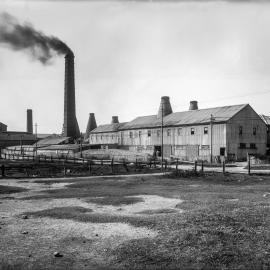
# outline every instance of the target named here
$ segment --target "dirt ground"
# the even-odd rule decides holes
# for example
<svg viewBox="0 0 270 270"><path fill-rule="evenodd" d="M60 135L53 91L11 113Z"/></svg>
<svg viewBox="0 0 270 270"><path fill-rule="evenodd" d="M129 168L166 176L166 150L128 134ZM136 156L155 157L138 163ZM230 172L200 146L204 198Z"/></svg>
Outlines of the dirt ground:
<svg viewBox="0 0 270 270"><path fill-rule="evenodd" d="M215 254L215 245L223 251L222 245L228 245L223 238L207 238L220 226L223 234L229 230L240 230L240 225L247 230L248 235L243 235L242 243L246 239L245 245L259 245L263 254L269 252L269 244L261 244L252 239L258 233L266 241L266 229L269 224L269 205L270 199L269 179L260 177L252 178L235 177L227 179L218 176L193 179L170 179L159 176L139 176L137 177L127 177L64 179L26 179L1 179L0 184L6 191L0 192L0 252L1 256L0 269L165 269L187 269L233 269L237 265L237 269L247 269L248 264L242 263L241 256L248 258L249 249L243 254L238 255L237 261L231 254L228 258L235 260L233 265L225 260L210 261L209 256ZM202 250L197 250L199 243L194 241L202 241L198 230L204 231L212 226L212 232L204 233L208 253L204 254ZM268 267L266 256L262 256L248 263L252 266L256 265L262 269ZM249 214L253 212L261 226L254 225L254 216L247 221L240 219L245 206ZM223 219L232 218L236 219L222 225ZM213 220L220 215L221 219L214 227ZM59 252L61 257L55 257L54 252ZM205 224L205 215L209 218ZM192 256L197 254L196 261ZM191 235L187 239L186 233ZM264 211L261 216L262 206ZM190 239L196 235L196 239ZM201 263L206 260L207 264Z"/></svg>
<svg viewBox="0 0 270 270"><path fill-rule="evenodd" d="M46 268L48 266L42 264L48 260L59 267L65 269L69 267L78 269L87 268L95 266L106 266L108 261L104 253L108 248L112 249L127 240L143 238L152 238L156 236L158 232L144 227L135 227L129 224L123 223L88 223L75 221L67 219L57 219L46 217L23 219L22 214L29 211L37 211L59 207L84 207L96 213L102 214L136 216L144 214L139 212L162 209L165 208L174 210L176 205L182 201L180 199L166 198L154 195L136 195L143 201L135 204L117 206L107 205L100 205L93 203L85 202L84 198L25 200L20 199L39 194L45 191L65 188L68 183L63 182L50 184L42 183L37 183L33 180L1 180L1 185L12 187L14 186L29 189L26 191L9 195L3 194L0 197L1 208L0 213L2 230L1 243L2 241L1 253L5 259L2 267L9 265L15 265L31 268L39 265ZM72 256L76 256L76 264L70 265L62 262ZM66 256L62 259L55 259L53 255L56 251Z"/></svg>

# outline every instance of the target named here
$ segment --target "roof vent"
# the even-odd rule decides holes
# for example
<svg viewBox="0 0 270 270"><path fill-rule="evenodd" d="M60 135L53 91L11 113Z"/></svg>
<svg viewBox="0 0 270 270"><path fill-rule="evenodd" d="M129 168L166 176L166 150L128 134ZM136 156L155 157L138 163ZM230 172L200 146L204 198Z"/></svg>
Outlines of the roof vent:
<svg viewBox="0 0 270 270"><path fill-rule="evenodd" d="M169 96L162 96L161 99L161 101L157 117L160 118L162 117L163 114L163 117L172 113L172 109L171 107L170 100Z"/></svg>
<svg viewBox="0 0 270 270"><path fill-rule="evenodd" d="M189 111L190 110L198 110L198 102L196 101L190 101Z"/></svg>
<svg viewBox="0 0 270 270"><path fill-rule="evenodd" d="M114 124L119 123L118 116L112 116L112 119L111 124Z"/></svg>

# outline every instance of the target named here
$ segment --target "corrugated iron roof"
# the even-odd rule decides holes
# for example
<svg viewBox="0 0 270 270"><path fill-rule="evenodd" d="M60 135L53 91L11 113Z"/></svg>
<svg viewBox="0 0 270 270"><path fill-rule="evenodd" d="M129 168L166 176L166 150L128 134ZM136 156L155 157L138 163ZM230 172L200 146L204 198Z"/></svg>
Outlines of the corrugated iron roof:
<svg viewBox="0 0 270 270"><path fill-rule="evenodd" d="M160 122L161 125L161 121L158 121L157 115L150 115L148 116L144 116L138 117L131 121L126 123L127 124L123 125L121 129L125 130L127 129L144 128L155 126L157 122Z"/></svg>
<svg viewBox="0 0 270 270"><path fill-rule="evenodd" d="M260 115L261 119L265 122L266 125L270 125L270 116Z"/></svg>
<svg viewBox="0 0 270 270"><path fill-rule="evenodd" d="M228 121L230 119L237 113L249 104L241 104L237 105L218 107L205 109L193 110L186 111L173 113L168 115L163 118L163 126L170 126L193 125L198 124L209 123L211 115L213 115L215 123L224 122ZM101 125L91 132L92 133L112 132L112 131L133 129L146 128L161 127L161 119L156 117L158 115L150 115L148 116L144 116L138 117L131 121L126 123L116 124Z"/></svg>
<svg viewBox="0 0 270 270"><path fill-rule="evenodd" d="M119 123L109 124L101 125L96 128L89 133L97 133L110 132L114 132L122 128L126 123L127 122L122 122L124 123Z"/></svg>
<svg viewBox="0 0 270 270"><path fill-rule="evenodd" d="M215 123L220 122L226 122L246 106L249 104L242 104L240 105L236 105L219 107L206 109L195 110L180 112L173 113L168 115L163 118L163 126L174 126L189 125L206 123L210 122L211 115L213 115ZM152 115L148 116L138 117L123 126L122 130L128 129L157 127L161 126L161 119L158 119L156 115Z"/></svg>
<svg viewBox="0 0 270 270"><path fill-rule="evenodd" d="M69 137L65 137L56 135L52 135L37 142L37 145L40 146L45 145L43 146L48 145L55 145L60 144L64 142L69 139Z"/></svg>

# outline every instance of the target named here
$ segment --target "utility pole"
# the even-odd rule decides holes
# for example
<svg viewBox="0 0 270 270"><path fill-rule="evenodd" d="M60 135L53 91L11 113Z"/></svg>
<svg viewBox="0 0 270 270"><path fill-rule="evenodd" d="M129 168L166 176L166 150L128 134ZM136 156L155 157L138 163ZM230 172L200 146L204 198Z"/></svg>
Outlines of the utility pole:
<svg viewBox="0 0 270 270"><path fill-rule="evenodd" d="M36 157L37 155L37 126L38 126L36 122L35 125L35 138L36 140L35 147Z"/></svg>
<svg viewBox="0 0 270 270"><path fill-rule="evenodd" d="M23 150L23 145L22 141L23 135L21 135L20 138L20 150L22 156Z"/></svg>
<svg viewBox="0 0 270 270"><path fill-rule="evenodd" d="M82 159L82 133L80 133L80 156Z"/></svg>
<svg viewBox="0 0 270 270"><path fill-rule="evenodd" d="M160 109L162 109L161 122L161 168L163 172L163 157L164 159L163 150L163 103L161 103L162 108Z"/></svg>
<svg viewBox="0 0 270 270"><path fill-rule="evenodd" d="M215 120L212 114L211 113L210 120L210 131L211 135L210 140L210 161L212 164L213 160L213 121Z"/></svg>

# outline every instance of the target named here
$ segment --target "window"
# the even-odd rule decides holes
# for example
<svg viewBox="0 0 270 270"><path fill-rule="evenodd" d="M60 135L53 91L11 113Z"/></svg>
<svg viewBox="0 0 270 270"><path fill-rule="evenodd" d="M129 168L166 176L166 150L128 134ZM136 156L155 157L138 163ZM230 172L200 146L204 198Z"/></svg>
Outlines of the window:
<svg viewBox="0 0 270 270"><path fill-rule="evenodd" d="M201 150L209 150L210 149L210 145L201 145Z"/></svg>
<svg viewBox="0 0 270 270"><path fill-rule="evenodd" d="M113 140L114 139L114 135L111 135L111 139Z"/></svg>
<svg viewBox="0 0 270 270"><path fill-rule="evenodd" d="M133 138L133 132L129 132L129 138Z"/></svg>
<svg viewBox="0 0 270 270"><path fill-rule="evenodd" d="M253 130L253 135L255 136L257 131L256 127L254 127Z"/></svg>
<svg viewBox="0 0 270 270"><path fill-rule="evenodd" d="M239 126L239 135L242 135L243 133L243 127L241 126Z"/></svg>
<svg viewBox="0 0 270 270"><path fill-rule="evenodd" d="M195 129L193 128L191 128L191 135L194 135L195 133Z"/></svg>
<svg viewBox="0 0 270 270"><path fill-rule="evenodd" d="M250 143L250 149L256 149L256 144L254 143Z"/></svg>
<svg viewBox="0 0 270 270"><path fill-rule="evenodd" d="M204 134L208 134L208 127L204 127Z"/></svg>
<svg viewBox="0 0 270 270"><path fill-rule="evenodd" d="M102 141L102 136L103 138L102 134L100 138Z"/></svg>
<svg viewBox="0 0 270 270"><path fill-rule="evenodd" d="M157 130L157 137L160 137L160 130Z"/></svg>
<svg viewBox="0 0 270 270"><path fill-rule="evenodd" d="M139 137L141 137L142 131L139 131Z"/></svg>
<svg viewBox="0 0 270 270"><path fill-rule="evenodd" d="M246 147L246 143L240 143L239 149L240 148L241 149L245 149Z"/></svg>
<svg viewBox="0 0 270 270"><path fill-rule="evenodd" d="M178 128L178 136L181 136L182 134L182 128Z"/></svg>
<svg viewBox="0 0 270 270"><path fill-rule="evenodd" d="M151 137L151 130L148 130L147 133L148 137Z"/></svg>
<svg viewBox="0 0 270 270"><path fill-rule="evenodd" d="M167 136L171 136L171 129L167 129Z"/></svg>

